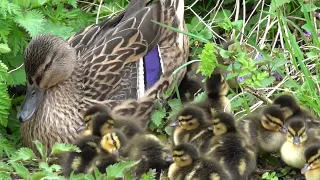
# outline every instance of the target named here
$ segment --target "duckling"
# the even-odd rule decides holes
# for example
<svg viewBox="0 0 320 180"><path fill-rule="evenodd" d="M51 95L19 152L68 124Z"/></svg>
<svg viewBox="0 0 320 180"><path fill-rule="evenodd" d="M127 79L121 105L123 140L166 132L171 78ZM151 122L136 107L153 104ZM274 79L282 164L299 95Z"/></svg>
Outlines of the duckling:
<svg viewBox="0 0 320 180"><path fill-rule="evenodd" d="M297 101L294 97L290 95L285 94L278 97L274 100L273 104L280 106L282 110L287 124L290 120L289 118L294 116L298 116L302 118L302 119L306 119L307 125L309 127L315 127L319 128L320 126L320 122L317 117L310 112L305 108L299 105Z"/></svg>
<svg viewBox="0 0 320 180"><path fill-rule="evenodd" d="M63 168L63 173L65 177L69 177L70 174L73 170L75 174L80 173L84 173L87 167L93 159L97 156L98 152L99 143L101 139L100 137L96 136L83 136L76 140L74 143L81 151L82 152L71 152L67 153L65 162L64 162L62 166Z"/></svg>
<svg viewBox="0 0 320 180"><path fill-rule="evenodd" d="M241 132L243 132L251 141L254 147L258 148L255 150L260 154L268 152L278 152L286 139L287 128L284 124L284 116L281 110L278 106L274 105L267 105L262 111L262 112L249 115L241 119L236 122L237 129Z"/></svg>
<svg viewBox="0 0 320 180"><path fill-rule="evenodd" d="M212 128L215 135L211 141L210 148L207 153L206 156L210 157L219 162L222 167L227 171L234 180L241 179L248 179L251 175L255 169L256 165L256 157L255 150L246 138L241 134L236 129L234 116L228 113L222 112L216 114L213 118L213 126Z"/></svg>
<svg viewBox="0 0 320 180"><path fill-rule="evenodd" d="M172 155L173 157L173 162L169 168L168 177L172 180L198 179L201 180L209 179L214 180L229 180L230 178L226 172L226 170L222 168L219 164L214 161L201 157L200 156L197 148L193 145L189 143L184 143L174 147Z"/></svg>
<svg viewBox="0 0 320 180"><path fill-rule="evenodd" d="M82 128L87 127L86 134L91 134L99 136L102 136L114 128L121 130L127 137L133 137L134 135L141 134L144 132L142 128L135 122L133 120L123 119L117 118L115 121L112 116L111 111L106 106L98 104L94 105L87 109L87 110L84 114L84 120L85 122L83 126L78 129L79 130L84 129Z"/></svg>
<svg viewBox="0 0 320 180"><path fill-rule="evenodd" d="M282 146L280 150L281 157L284 162L288 165L297 168L303 168L303 167L306 162L306 160L304 156L304 151L307 146L315 140L316 136L316 131L313 131L313 129L308 129L304 120L299 117L293 117L291 121L290 121L288 125L287 140Z"/></svg>
<svg viewBox="0 0 320 180"><path fill-rule="evenodd" d="M228 84L223 75L219 73L216 74L212 74L209 78L206 79L205 90L206 94L206 98L205 99L199 102L193 103L191 103L202 108L210 115L212 116L216 113L219 112L223 112L226 106L226 112L231 112L231 105L229 100L226 96L228 92L229 88Z"/></svg>
<svg viewBox="0 0 320 180"><path fill-rule="evenodd" d="M301 169L301 173L305 175L306 180L320 180L320 143L318 142L316 142L314 143L305 149L304 156L306 160L306 162L305 166Z"/></svg>
<svg viewBox="0 0 320 180"><path fill-rule="evenodd" d="M145 173L149 171L149 169L156 169L156 179L159 179L161 172L169 168L170 163L171 165L170 153L170 149L158 139L155 135L151 134L143 134L141 135L137 135L132 138L128 144L120 153L121 156L126 157L130 160L137 162L137 164L133 167L133 171L138 179Z"/></svg>
<svg viewBox="0 0 320 180"><path fill-rule="evenodd" d="M114 129L114 130L108 133L103 136L100 142L99 154L93 159L86 170L86 173L92 173L95 167L102 173L105 173L107 167L120 161L119 154L119 150L120 152L122 148L124 148L127 142L127 139L124 134L120 131L116 129Z"/></svg>
<svg viewBox="0 0 320 180"><path fill-rule="evenodd" d="M208 145L210 140L213 135L211 131L212 130L207 129L210 127L209 122L207 122L207 117L204 111L200 108L196 106L190 104L190 105L186 106L180 110L177 115L178 120L170 124L170 126L174 126L175 128L174 132L173 133L173 143L176 145L183 143L191 142L195 144L197 147L201 147L201 151L205 151L205 150Z"/></svg>

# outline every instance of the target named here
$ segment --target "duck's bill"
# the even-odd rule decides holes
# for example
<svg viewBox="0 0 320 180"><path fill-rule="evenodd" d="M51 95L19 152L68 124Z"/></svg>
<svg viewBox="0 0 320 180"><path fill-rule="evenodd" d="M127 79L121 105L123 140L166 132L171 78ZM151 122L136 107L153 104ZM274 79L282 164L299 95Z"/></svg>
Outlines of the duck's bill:
<svg viewBox="0 0 320 180"><path fill-rule="evenodd" d="M288 130L286 126L282 126L280 129L281 132L286 133L287 133Z"/></svg>
<svg viewBox="0 0 320 180"><path fill-rule="evenodd" d="M293 139L293 144L296 145L300 145L301 144L300 139L298 136L294 136Z"/></svg>
<svg viewBox="0 0 320 180"><path fill-rule="evenodd" d="M38 87L38 86L34 84L32 85L28 85L25 99L21 107L21 109L17 116L20 122L24 122L30 120L35 113L42 99L45 89Z"/></svg>
<svg viewBox="0 0 320 180"><path fill-rule="evenodd" d="M113 150L112 149L111 153L117 156L119 156L119 150L117 149Z"/></svg>
<svg viewBox="0 0 320 180"><path fill-rule="evenodd" d="M309 164L305 164L305 165L301 170L301 174L305 174L307 172L311 169L311 166Z"/></svg>
<svg viewBox="0 0 320 180"><path fill-rule="evenodd" d="M173 162L173 157L168 155L168 156L165 157L165 161L171 163Z"/></svg>
<svg viewBox="0 0 320 180"><path fill-rule="evenodd" d="M175 122L171 122L169 125L170 127L174 127L178 126L179 122L178 124L178 121L173 121Z"/></svg>
<svg viewBox="0 0 320 180"><path fill-rule="evenodd" d="M78 128L76 130L77 133L81 132L82 130L86 129L86 124L85 123L83 124Z"/></svg>

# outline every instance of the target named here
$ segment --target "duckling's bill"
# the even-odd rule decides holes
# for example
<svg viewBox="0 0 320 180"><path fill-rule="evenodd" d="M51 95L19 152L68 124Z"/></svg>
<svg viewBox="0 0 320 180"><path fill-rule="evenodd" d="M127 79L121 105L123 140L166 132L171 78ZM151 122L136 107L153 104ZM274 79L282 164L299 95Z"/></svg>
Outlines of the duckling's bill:
<svg viewBox="0 0 320 180"><path fill-rule="evenodd" d="M21 108L21 109L17 116L20 122L24 122L30 120L35 113L42 99L45 89L40 87L35 83L31 84L33 85L28 84L27 89L26 96Z"/></svg>
<svg viewBox="0 0 320 180"><path fill-rule="evenodd" d="M83 123L81 126L76 129L77 134L78 133L85 129L86 129L86 123Z"/></svg>
<svg viewBox="0 0 320 180"><path fill-rule="evenodd" d="M305 165L301 170L301 174L304 174L310 170L311 170L311 166L309 164L305 164Z"/></svg>

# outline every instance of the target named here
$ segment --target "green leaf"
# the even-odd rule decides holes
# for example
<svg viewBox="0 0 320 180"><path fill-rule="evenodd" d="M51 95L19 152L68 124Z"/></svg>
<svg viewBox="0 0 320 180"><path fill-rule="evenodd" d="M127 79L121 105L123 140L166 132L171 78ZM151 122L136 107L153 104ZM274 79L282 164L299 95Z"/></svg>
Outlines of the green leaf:
<svg viewBox="0 0 320 180"><path fill-rule="evenodd" d="M155 180L156 174L156 172L155 171L150 169L147 173L143 174L140 180Z"/></svg>
<svg viewBox="0 0 320 180"><path fill-rule="evenodd" d="M29 179L30 173L27 168L22 165L21 163L11 162L11 164L15 170L16 173L20 176L25 179Z"/></svg>
<svg viewBox="0 0 320 180"><path fill-rule="evenodd" d="M27 30L27 31L31 37L35 37L35 36L39 35L39 33L43 31L44 27L43 28L44 24L45 21L44 16L40 11L34 10L29 10L31 11L27 11L23 16L18 16L15 20L20 26Z"/></svg>
<svg viewBox="0 0 320 180"><path fill-rule="evenodd" d="M136 164L132 161L127 161L129 162L120 162L107 167L106 172L107 174L107 178L120 178L124 176L124 174L125 170L134 166Z"/></svg>
<svg viewBox="0 0 320 180"><path fill-rule="evenodd" d="M197 94L193 101L194 102L196 103L197 102L203 101L206 97L206 93L204 92L200 92L202 93Z"/></svg>
<svg viewBox="0 0 320 180"><path fill-rule="evenodd" d="M72 144L68 144L60 143L57 142L53 145L51 153L53 155L55 155L71 151L72 152L81 152L79 148L76 146Z"/></svg>
<svg viewBox="0 0 320 180"><path fill-rule="evenodd" d="M243 24L243 20L239 20L237 21L231 22L232 26L236 29L240 31L241 31Z"/></svg>
<svg viewBox="0 0 320 180"><path fill-rule="evenodd" d="M292 1L290 0L272 0L271 3L270 11L273 12L274 11L281 6L282 6L287 3L289 3Z"/></svg>
<svg viewBox="0 0 320 180"><path fill-rule="evenodd" d="M1 157L4 151L8 157L9 156L15 153L16 152L16 148L14 147L13 143L7 140L6 138L2 137L0 139L0 153Z"/></svg>
<svg viewBox="0 0 320 180"><path fill-rule="evenodd" d="M0 171L0 176L1 180L11 180L12 178L10 176L8 172L4 172Z"/></svg>
<svg viewBox="0 0 320 180"><path fill-rule="evenodd" d="M12 160L17 161L23 160L24 161L31 160L35 158L36 158L36 156L32 150L28 148L23 147L21 148L20 148L16 154L16 155L11 158Z"/></svg>
<svg viewBox="0 0 320 180"><path fill-rule="evenodd" d="M2 54L9 53L11 50L8 45L9 44L6 44L0 43L0 53Z"/></svg>
<svg viewBox="0 0 320 180"><path fill-rule="evenodd" d="M66 40L67 39L72 35L74 34L74 29L71 27L66 26L62 25L55 24L51 22L47 22L44 26L44 28L42 32L41 30L41 34L51 34L56 35Z"/></svg>
<svg viewBox="0 0 320 180"><path fill-rule="evenodd" d="M33 174L32 173L31 178L33 180L42 180L46 175L46 173L44 172L37 172Z"/></svg>
<svg viewBox="0 0 320 180"><path fill-rule="evenodd" d="M50 173L57 172L61 171L62 168L60 168L62 167L56 164L54 164L50 166L45 162L42 162L39 164L39 168L43 169L45 172Z"/></svg>
<svg viewBox="0 0 320 180"><path fill-rule="evenodd" d="M68 0L67 3L71 5L75 8L77 8L77 1L75 0Z"/></svg>
<svg viewBox="0 0 320 180"><path fill-rule="evenodd" d="M0 105L0 124L6 127L8 122L8 112L11 106L11 101L9 97L7 86L7 81L9 76L7 71L8 69L6 65L0 61L0 100L1 98Z"/></svg>
<svg viewBox="0 0 320 180"><path fill-rule="evenodd" d="M218 64L216 54L215 56L216 51L214 46L213 43L208 43L206 44L205 44L204 48L200 56L201 61L199 64L199 66L197 72L200 71L202 75L210 77L214 69L217 65Z"/></svg>
<svg viewBox="0 0 320 180"><path fill-rule="evenodd" d="M275 81L275 77L271 76L267 78L265 78L261 80L260 81L262 87L267 87L271 85L273 85L271 84Z"/></svg>
<svg viewBox="0 0 320 180"><path fill-rule="evenodd" d="M160 127L163 123L163 119L166 115L166 112L164 108L163 107L159 107L159 109L155 110L152 115L151 119L154 124L158 127Z"/></svg>
<svg viewBox="0 0 320 180"><path fill-rule="evenodd" d="M302 13L303 11L304 13L304 10L309 13L310 12L312 12L318 10L320 7L318 7L313 3L307 3L309 4L304 4L304 7L306 8L302 8L300 9Z"/></svg>
<svg viewBox="0 0 320 180"><path fill-rule="evenodd" d="M46 158L46 151L44 147L40 141L39 140L36 140L32 142L36 145L36 147L42 158Z"/></svg>
<svg viewBox="0 0 320 180"><path fill-rule="evenodd" d="M168 102L169 105L172 110L172 111L176 111L180 109L182 106L182 104L180 100L178 99L169 99Z"/></svg>
<svg viewBox="0 0 320 180"><path fill-rule="evenodd" d="M13 170L13 168L8 164L4 162L0 162L0 172L3 171L8 172L12 172Z"/></svg>

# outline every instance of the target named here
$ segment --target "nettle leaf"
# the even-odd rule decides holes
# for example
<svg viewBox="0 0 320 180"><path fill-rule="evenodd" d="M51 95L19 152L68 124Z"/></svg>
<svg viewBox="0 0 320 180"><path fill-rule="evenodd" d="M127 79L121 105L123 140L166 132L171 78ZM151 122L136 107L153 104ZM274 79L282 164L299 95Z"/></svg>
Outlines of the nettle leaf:
<svg viewBox="0 0 320 180"><path fill-rule="evenodd" d="M273 84L271 83L274 83L275 79L275 77L271 76L266 78L265 78L261 80L260 81L262 87L267 87Z"/></svg>
<svg viewBox="0 0 320 180"><path fill-rule="evenodd" d="M159 109L155 110L152 115L151 119L154 124L158 127L160 127L162 125L163 121L163 119L166 115L166 111L164 107L159 107Z"/></svg>
<svg viewBox="0 0 320 180"><path fill-rule="evenodd" d="M39 165L39 167L45 171L46 172L50 173L62 171L60 170L62 169L60 165L54 164L50 166L46 163L45 162L41 162Z"/></svg>
<svg viewBox="0 0 320 180"><path fill-rule="evenodd" d="M13 3L9 3L7 7L7 11L10 15L14 15L21 16L22 14L21 8L17 5Z"/></svg>
<svg viewBox="0 0 320 180"><path fill-rule="evenodd" d="M201 61L198 68L197 72L200 71L203 76L207 76L207 77L211 76L212 73L214 69L217 65L218 63L216 55L215 56L216 51L214 46L213 43L206 43L203 50L201 53L200 57Z"/></svg>
<svg viewBox="0 0 320 180"><path fill-rule="evenodd" d="M67 152L81 152L81 150L76 146L72 144L68 144L60 143L57 142L53 145L51 153L53 155L55 155Z"/></svg>
<svg viewBox="0 0 320 180"><path fill-rule="evenodd" d="M11 172L13 171L13 169L9 164L4 162L0 162L0 171Z"/></svg>
<svg viewBox="0 0 320 180"><path fill-rule="evenodd" d="M140 180L155 180L156 174L155 170L151 170L151 168L147 173L143 174Z"/></svg>
<svg viewBox="0 0 320 180"><path fill-rule="evenodd" d="M107 167L106 170L107 174L107 178L120 178L124 176L124 174L125 170L134 166L136 164L132 161L127 161L129 162L120 162Z"/></svg>
<svg viewBox="0 0 320 180"><path fill-rule="evenodd" d="M176 111L180 109L182 107L182 103L181 102L179 99L169 99L168 102L168 104L172 110L172 111Z"/></svg>
<svg viewBox="0 0 320 180"><path fill-rule="evenodd" d="M36 158L36 156L32 150L28 148L23 147L21 148L20 148L16 154L16 155L11 158L12 160L17 161L23 160L24 161L31 160L35 158Z"/></svg>
<svg viewBox="0 0 320 180"><path fill-rule="evenodd" d="M46 151L44 147L40 141L39 140L36 140L32 142L36 145L36 147L42 158L45 158L46 156Z"/></svg>
<svg viewBox="0 0 320 180"><path fill-rule="evenodd" d="M28 32L31 37L34 37L38 35L43 31L44 27L43 28L45 21L44 16L40 11L34 10L29 10L31 11L27 11L23 16L19 16L16 18L15 19L16 22Z"/></svg>
<svg viewBox="0 0 320 180"><path fill-rule="evenodd" d="M8 45L9 44L6 44L0 43L0 53L2 54L9 53L11 50Z"/></svg>
<svg viewBox="0 0 320 180"><path fill-rule="evenodd" d="M15 170L16 173L21 177L25 179L29 179L30 174L29 170L20 163L15 162L11 162L11 164Z"/></svg>
<svg viewBox="0 0 320 180"><path fill-rule="evenodd" d="M74 29L71 27L66 26L62 25L55 24L51 22L47 22L44 26L44 28L42 32L41 30L41 34L51 34L56 35L66 40L68 38L72 35L74 34Z"/></svg>
<svg viewBox="0 0 320 180"><path fill-rule="evenodd" d="M77 8L77 1L75 0L68 0L67 3L71 5L75 8Z"/></svg>

